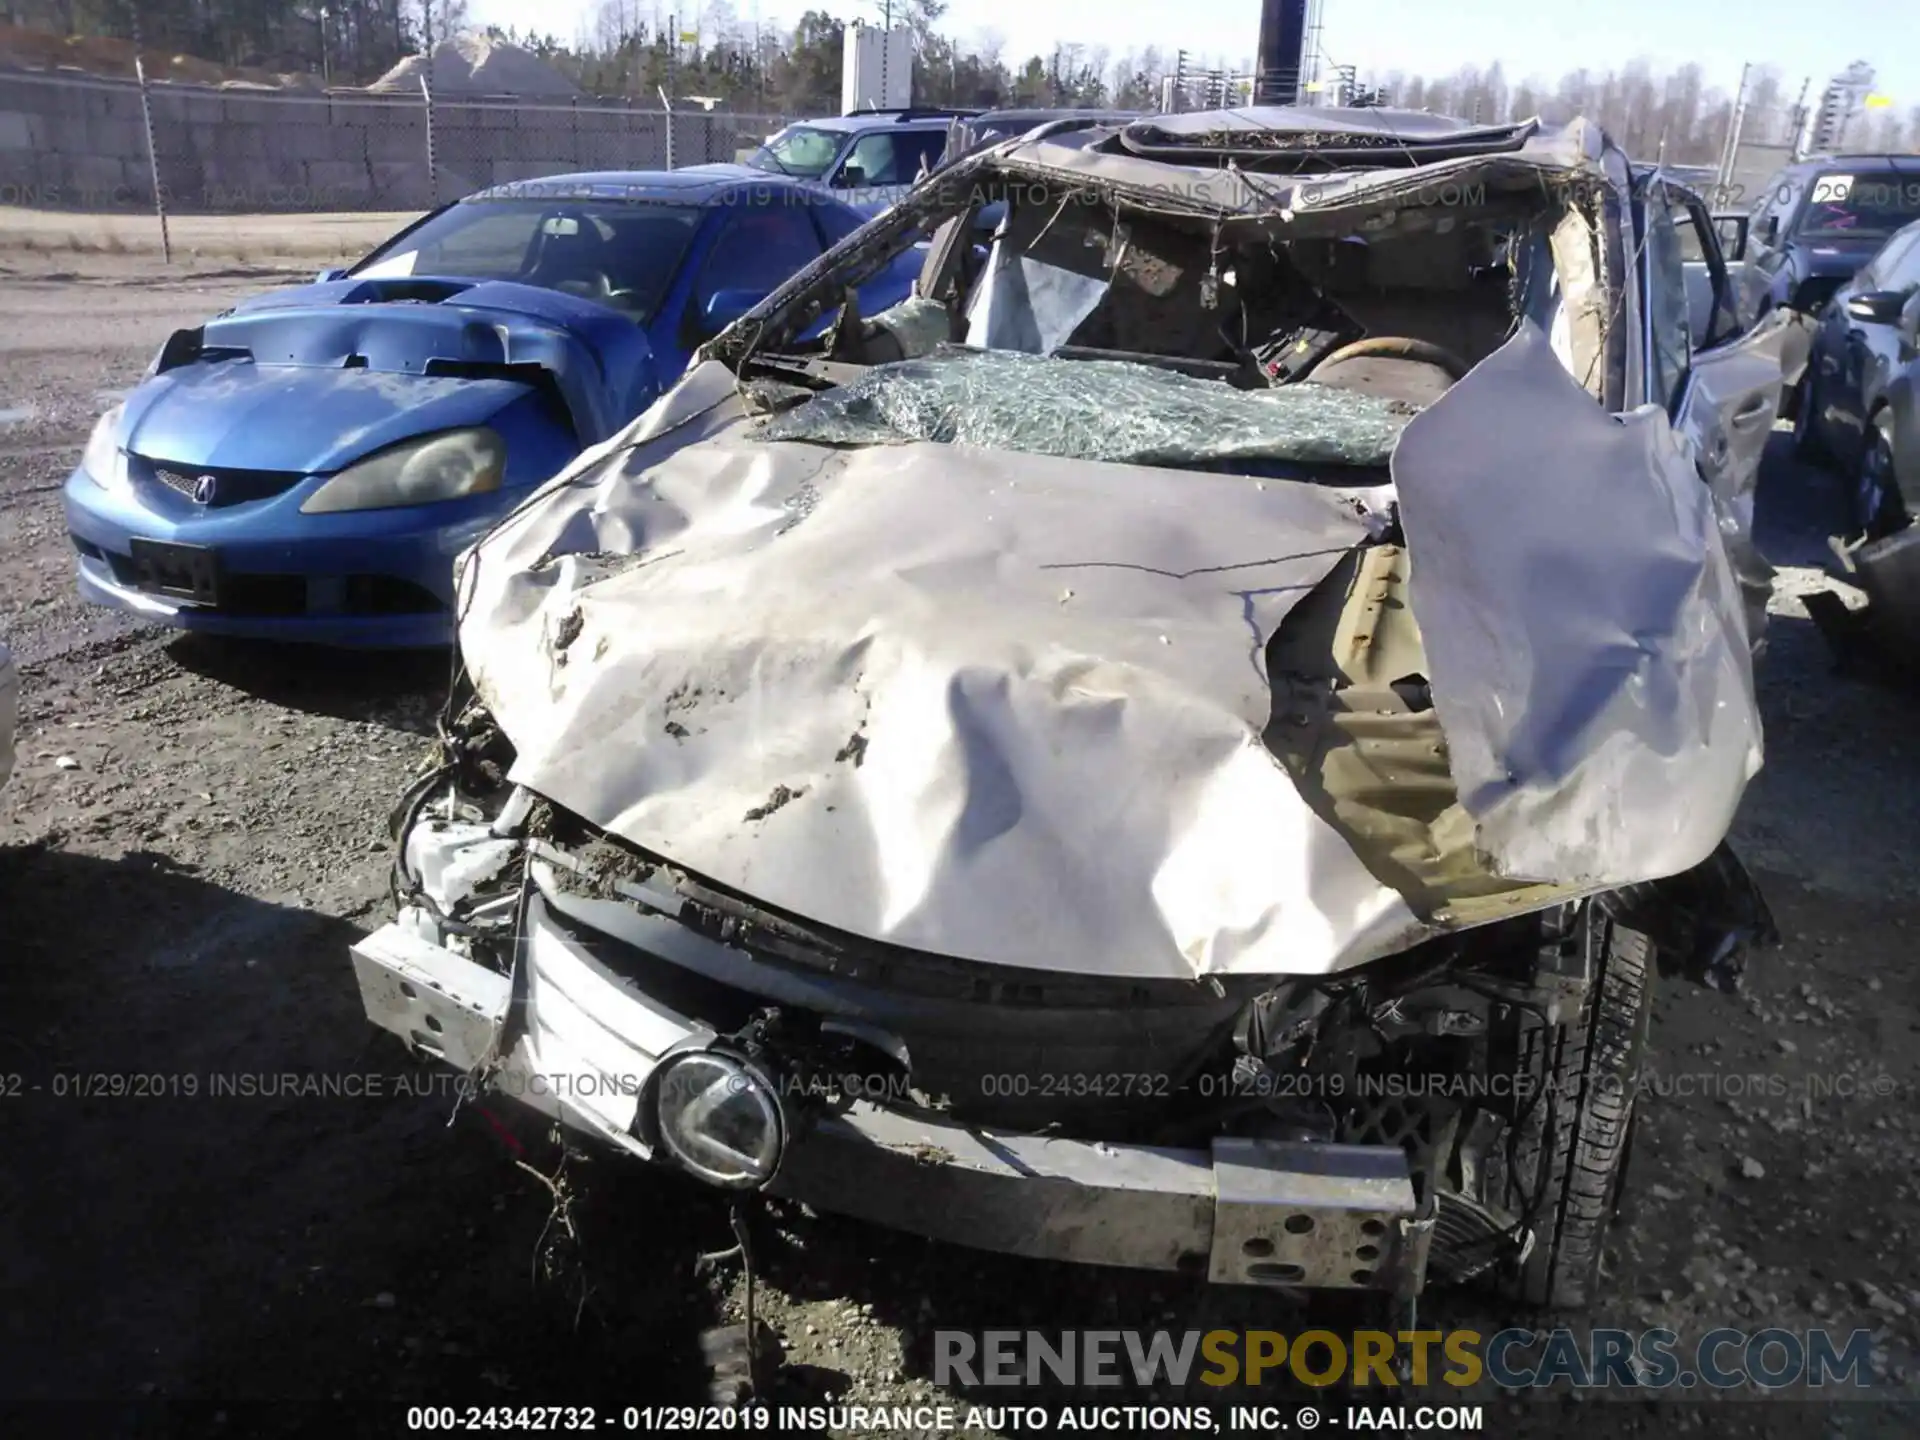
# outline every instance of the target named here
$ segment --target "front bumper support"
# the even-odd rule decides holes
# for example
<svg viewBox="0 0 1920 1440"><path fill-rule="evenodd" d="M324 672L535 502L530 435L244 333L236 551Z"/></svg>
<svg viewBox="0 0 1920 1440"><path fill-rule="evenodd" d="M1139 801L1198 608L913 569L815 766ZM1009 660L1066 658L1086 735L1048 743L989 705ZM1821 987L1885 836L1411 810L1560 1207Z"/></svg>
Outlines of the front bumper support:
<svg viewBox="0 0 1920 1440"><path fill-rule="evenodd" d="M941 1117L854 1100L841 1109L798 1118L771 1191L818 1208L959 1244L1031 1257L1204 1275L1216 1283L1417 1292L1424 1281L1431 1220L1421 1220L1406 1158L1398 1147L1289 1143L1223 1135L1206 1150L1123 1145L956 1125ZM667 1055L712 1043L714 1032L649 1000L572 942L536 895L530 897L522 937L523 1007L514 1025L511 979L424 938L417 928L391 923L353 946L355 971L369 1020L452 1066L487 1074L488 1084L642 1159L654 1157L637 1124L648 1077Z"/></svg>

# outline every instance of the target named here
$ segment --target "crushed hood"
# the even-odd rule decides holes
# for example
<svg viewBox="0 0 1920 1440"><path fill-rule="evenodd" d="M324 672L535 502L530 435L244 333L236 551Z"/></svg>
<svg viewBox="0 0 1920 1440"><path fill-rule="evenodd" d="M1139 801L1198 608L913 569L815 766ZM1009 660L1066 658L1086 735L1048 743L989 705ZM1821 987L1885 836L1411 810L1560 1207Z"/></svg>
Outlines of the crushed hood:
<svg viewBox="0 0 1920 1440"><path fill-rule="evenodd" d="M612 449L587 456L469 554L460 642L477 686L518 752L513 778L610 832L767 904L876 941L1011 966L1139 978L1328 971L1401 949L1449 920L1416 910L1303 795L1261 736L1273 717L1267 645L1299 601L1384 523L1391 488L1358 490L921 442L847 449L757 438L730 371L711 361L692 373ZM1473 760L1460 788L1497 873L1590 889L1685 868L1712 851L1758 753L1740 622L1704 489L1658 412L1609 416L1578 388L1531 325L1409 427L1394 458L1422 628L1431 636L1432 687L1451 748ZM1578 535L1570 494L1626 495L1611 520ZM1529 554L1586 551L1572 583ZM1510 833L1531 815L1551 821L1551 842L1529 847ZM1622 817L1620 776L1653 813ZM1551 403L1538 423L1514 423L1518 407Z"/></svg>

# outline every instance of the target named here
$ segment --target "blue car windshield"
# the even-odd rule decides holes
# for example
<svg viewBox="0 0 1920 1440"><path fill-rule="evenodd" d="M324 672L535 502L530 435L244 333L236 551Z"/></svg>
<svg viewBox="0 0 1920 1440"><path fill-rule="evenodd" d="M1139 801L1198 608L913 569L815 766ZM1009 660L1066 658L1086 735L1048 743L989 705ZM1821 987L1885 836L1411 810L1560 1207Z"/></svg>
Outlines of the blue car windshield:
<svg viewBox="0 0 1920 1440"><path fill-rule="evenodd" d="M584 194L578 199L552 195L476 196L455 204L374 251L348 273L357 278L424 276L519 282L587 298L645 322L656 312L704 215L702 208Z"/></svg>
<svg viewBox="0 0 1920 1440"><path fill-rule="evenodd" d="M836 133L794 124L782 130L748 156L746 162L758 169L814 180L824 178L841 148L843 137Z"/></svg>

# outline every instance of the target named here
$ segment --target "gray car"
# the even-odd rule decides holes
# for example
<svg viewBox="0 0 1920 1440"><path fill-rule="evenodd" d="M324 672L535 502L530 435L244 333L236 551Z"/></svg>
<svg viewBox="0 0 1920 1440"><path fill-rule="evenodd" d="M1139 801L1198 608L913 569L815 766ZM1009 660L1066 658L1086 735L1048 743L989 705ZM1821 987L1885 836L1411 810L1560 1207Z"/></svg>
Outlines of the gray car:
<svg viewBox="0 0 1920 1440"><path fill-rule="evenodd" d="M1488 1276L1527 1301L1577 1305L1591 1295L1621 1184L1654 987L1673 977L1732 987L1742 946L1772 927L1725 834L1762 751L1743 592L1753 475L1779 393L1782 325L1733 326L1727 270L1698 196L1629 164L1593 124L1490 126L1391 111L1287 108L1145 118L1084 145L1025 140L959 159L708 345L680 385L613 442L585 456L464 557L460 688L448 708L441 761L400 807L396 917L352 950L372 1021L617 1153L881 1224L1019 1255L1192 1273L1222 1284L1367 1290L1408 1302L1426 1286ZM869 317L848 294L932 230L915 298ZM1706 304L1689 305L1681 232L1705 247ZM993 204L1008 212L983 256L972 223Z"/></svg>
<svg viewBox="0 0 1920 1440"><path fill-rule="evenodd" d="M1854 481L1850 489L1856 528L1875 540L1905 526L1920 509L1920 220L1898 231L1858 273L1842 285L1821 313L1796 414L1796 441L1800 453L1810 459L1832 461Z"/></svg>
<svg viewBox="0 0 1920 1440"><path fill-rule="evenodd" d="M1920 217L1920 155L1845 154L1809 157L1782 168L1760 190L1734 244L1737 302L1744 317L1754 318L1778 307L1810 316L1819 313L1837 290L1900 228Z"/></svg>
<svg viewBox="0 0 1920 1440"><path fill-rule="evenodd" d="M938 164L956 125L979 112L969 109L911 108L888 110L870 110L790 124L741 157L743 163L769 172L801 178L824 186L848 204L874 214L904 195L914 183Z"/></svg>

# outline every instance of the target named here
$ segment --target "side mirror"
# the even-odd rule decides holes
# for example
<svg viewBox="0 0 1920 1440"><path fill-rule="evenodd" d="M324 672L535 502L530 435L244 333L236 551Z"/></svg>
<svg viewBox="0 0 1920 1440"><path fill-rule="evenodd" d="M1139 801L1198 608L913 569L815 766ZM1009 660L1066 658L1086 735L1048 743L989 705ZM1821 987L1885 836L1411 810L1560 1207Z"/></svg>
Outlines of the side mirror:
<svg viewBox="0 0 1920 1440"><path fill-rule="evenodd" d="M347 277L349 271L344 267L333 267L321 270L316 277L316 283L330 283Z"/></svg>
<svg viewBox="0 0 1920 1440"><path fill-rule="evenodd" d="M699 312L697 329L702 339L714 337L750 312L766 298L769 292L735 288L718 290L711 295Z"/></svg>
<svg viewBox="0 0 1920 1440"><path fill-rule="evenodd" d="M1713 217L1713 225L1719 239L1724 259L1730 263L1744 262L1748 245L1750 217L1744 214L1721 214Z"/></svg>
<svg viewBox="0 0 1920 1440"><path fill-rule="evenodd" d="M1777 243L1779 232L1779 215L1769 215L1763 229L1763 240L1769 247Z"/></svg>
<svg viewBox="0 0 1920 1440"><path fill-rule="evenodd" d="M871 182L865 169L856 163L850 161L842 167L835 188L859 189L868 187Z"/></svg>
<svg viewBox="0 0 1920 1440"><path fill-rule="evenodd" d="M1858 293L1848 298L1845 308L1850 318L1871 324L1898 324L1909 297L1906 292L1879 290Z"/></svg>

